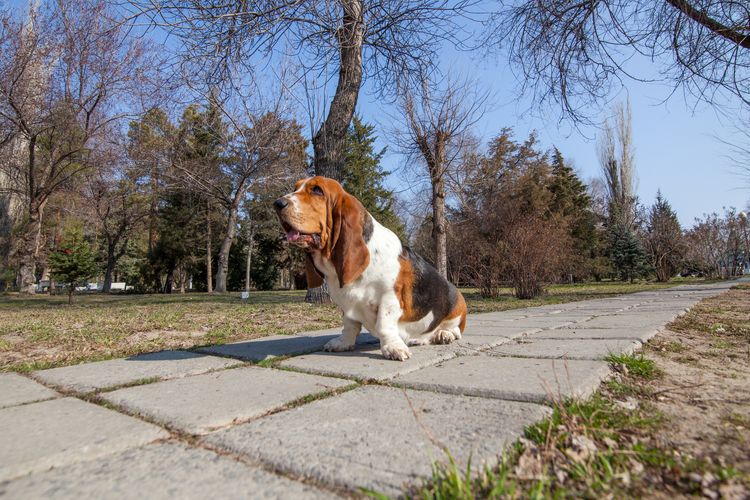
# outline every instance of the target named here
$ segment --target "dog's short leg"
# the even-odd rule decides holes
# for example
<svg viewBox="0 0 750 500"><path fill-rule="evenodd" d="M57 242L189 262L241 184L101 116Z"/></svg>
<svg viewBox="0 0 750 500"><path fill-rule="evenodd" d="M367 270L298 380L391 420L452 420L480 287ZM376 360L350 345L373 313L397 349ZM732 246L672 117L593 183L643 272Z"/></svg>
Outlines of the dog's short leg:
<svg viewBox="0 0 750 500"><path fill-rule="evenodd" d="M381 345L381 351L384 357L388 359L403 361L411 357L410 350L400 335L398 324L400 313L400 305L395 295L383 298L378 311L377 320L374 334L379 338Z"/></svg>
<svg viewBox="0 0 750 500"><path fill-rule="evenodd" d="M449 344L456 340L462 339L462 335L458 323L461 318L453 318L448 320L444 320L430 338L430 343L435 344Z"/></svg>
<svg viewBox="0 0 750 500"><path fill-rule="evenodd" d="M325 351L340 352L352 350L355 346L357 336L360 332L362 327L361 323L344 316L343 319L343 327L342 334L326 343L323 348Z"/></svg>

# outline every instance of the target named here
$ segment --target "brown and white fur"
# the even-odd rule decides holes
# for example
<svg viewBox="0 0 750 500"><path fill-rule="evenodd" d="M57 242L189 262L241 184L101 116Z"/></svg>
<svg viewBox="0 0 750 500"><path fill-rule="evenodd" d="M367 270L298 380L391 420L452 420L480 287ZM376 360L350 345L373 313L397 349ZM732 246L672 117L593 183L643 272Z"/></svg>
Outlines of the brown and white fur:
<svg viewBox="0 0 750 500"><path fill-rule="evenodd" d="M375 220L355 197L347 193L337 181L317 176L298 181L294 191L276 200L274 205L289 242L305 249L308 287L318 287L326 280L331 298L343 311L343 330L340 336L329 341L323 349L330 351L346 351L354 348L357 336L363 327L380 340L382 354L389 359L406 361L411 355L408 345L437 344L449 343L461 337L466 323L466 304L460 292L417 254L402 245L398 237Z"/></svg>

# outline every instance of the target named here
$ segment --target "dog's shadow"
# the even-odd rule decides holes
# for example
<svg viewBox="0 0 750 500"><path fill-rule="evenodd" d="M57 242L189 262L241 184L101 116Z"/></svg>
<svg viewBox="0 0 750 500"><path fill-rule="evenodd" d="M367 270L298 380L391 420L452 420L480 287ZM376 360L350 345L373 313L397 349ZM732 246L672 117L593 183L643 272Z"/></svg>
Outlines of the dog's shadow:
<svg viewBox="0 0 750 500"><path fill-rule="evenodd" d="M181 361L213 355L224 356L237 359L242 359L256 362L275 357L311 354L323 354L340 355L345 353L330 353L322 351L323 346L329 341L337 337L337 334L312 336L290 336L286 338L262 338L229 344L202 346L197 346L191 351L167 350L132 356L125 358L129 361ZM371 351L379 351L379 339L364 331L358 337L355 349L347 353L369 358L380 356Z"/></svg>

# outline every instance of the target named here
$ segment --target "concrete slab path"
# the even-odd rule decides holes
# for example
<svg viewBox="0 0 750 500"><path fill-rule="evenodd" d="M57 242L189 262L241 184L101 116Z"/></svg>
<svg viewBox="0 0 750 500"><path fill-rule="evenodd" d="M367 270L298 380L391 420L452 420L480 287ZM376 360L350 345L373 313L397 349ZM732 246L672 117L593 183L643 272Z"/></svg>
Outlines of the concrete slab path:
<svg viewBox="0 0 750 500"><path fill-rule="evenodd" d="M383 360L376 339L363 333L354 352L321 353L322 346L339 331L331 329L202 348L197 352L167 351L128 358L20 374L0 374L0 498L209 498L323 498L358 496L366 489L394 495L430 476L433 461L444 461L446 448L461 465L471 457L474 468L494 464L504 447L521 436L524 428L548 415L550 398L590 395L610 373L606 355L632 352L673 319L700 300L726 291L733 283L690 285L601 299L469 316L464 339L453 345L412 347L413 357L405 363Z"/></svg>

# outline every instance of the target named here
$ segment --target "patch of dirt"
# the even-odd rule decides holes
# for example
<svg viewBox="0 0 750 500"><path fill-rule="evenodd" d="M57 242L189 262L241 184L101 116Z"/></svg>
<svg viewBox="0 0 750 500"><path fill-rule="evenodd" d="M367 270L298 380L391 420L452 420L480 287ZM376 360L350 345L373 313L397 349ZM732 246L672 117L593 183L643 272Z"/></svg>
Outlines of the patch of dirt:
<svg viewBox="0 0 750 500"><path fill-rule="evenodd" d="M730 466L747 479L750 474L750 287L739 287L714 298L703 301L684 316L669 325L669 329L658 334L644 349L644 353L663 371L663 375L648 384L653 404L669 421L660 437L668 445L701 460L721 466Z"/></svg>

